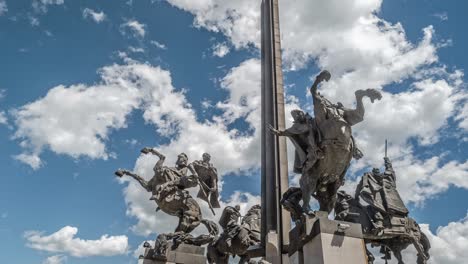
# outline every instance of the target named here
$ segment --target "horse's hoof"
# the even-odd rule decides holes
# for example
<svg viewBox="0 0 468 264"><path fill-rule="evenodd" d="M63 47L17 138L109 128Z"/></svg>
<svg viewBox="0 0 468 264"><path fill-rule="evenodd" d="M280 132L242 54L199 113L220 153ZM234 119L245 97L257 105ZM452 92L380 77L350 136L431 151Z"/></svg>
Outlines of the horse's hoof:
<svg viewBox="0 0 468 264"><path fill-rule="evenodd" d="M306 213L305 214L310 217L316 217L316 215L314 211L312 210L308 210L304 212Z"/></svg>

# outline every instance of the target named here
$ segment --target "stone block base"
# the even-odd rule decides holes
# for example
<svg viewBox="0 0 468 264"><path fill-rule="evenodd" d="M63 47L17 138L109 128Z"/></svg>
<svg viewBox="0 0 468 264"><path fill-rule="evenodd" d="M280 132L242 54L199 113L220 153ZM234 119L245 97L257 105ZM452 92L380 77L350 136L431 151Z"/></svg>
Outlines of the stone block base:
<svg viewBox="0 0 468 264"><path fill-rule="evenodd" d="M146 256L151 256L152 252L151 253L152 249L146 249L145 256L145 258L139 260L139 264L206 264L207 260L205 256L205 248L198 246L191 245L185 244L181 244L178 248L174 250L168 249L165 260L156 260L150 259Z"/></svg>
<svg viewBox="0 0 468 264"><path fill-rule="evenodd" d="M334 264L338 263L357 264L366 264L367 260L364 240L362 238L362 233L361 226L357 224L339 221L330 220L325 217L318 217L314 218L307 218L302 226L296 226L290 233L290 237L291 241L300 241L292 245L289 254L291 264Z"/></svg>

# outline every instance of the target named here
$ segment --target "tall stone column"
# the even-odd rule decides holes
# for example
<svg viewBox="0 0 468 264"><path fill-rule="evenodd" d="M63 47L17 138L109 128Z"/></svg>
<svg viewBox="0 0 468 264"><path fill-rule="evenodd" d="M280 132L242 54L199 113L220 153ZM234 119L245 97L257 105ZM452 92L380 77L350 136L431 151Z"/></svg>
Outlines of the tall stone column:
<svg viewBox="0 0 468 264"><path fill-rule="evenodd" d="M287 254L282 253L286 251L284 246L289 244L290 217L288 212L283 210L279 202L283 193L288 189L288 175L286 141L285 137L277 137L268 132L268 125L271 125L278 129L285 129L285 115L281 49L278 0L263 0L261 8L261 36L262 88L262 176L262 243L267 260L274 263L288 263Z"/></svg>

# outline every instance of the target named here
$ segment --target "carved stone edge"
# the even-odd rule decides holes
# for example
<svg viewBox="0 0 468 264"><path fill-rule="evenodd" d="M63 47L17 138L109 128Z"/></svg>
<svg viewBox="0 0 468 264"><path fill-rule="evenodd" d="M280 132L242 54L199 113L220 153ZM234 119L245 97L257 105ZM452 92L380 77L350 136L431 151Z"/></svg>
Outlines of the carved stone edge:
<svg viewBox="0 0 468 264"><path fill-rule="evenodd" d="M359 224L342 221L332 220L328 219L328 214L324 212L317 212L317 214L315 217L307 216L303 216L303 220L298 223L290 232L289 235L291 239L290 244L288 249L288 253L290 257L298 251L302 250L302 247L311 240L318 235L322 233L334 234L349 237L363 239L362 228L360 224ZM340 228L340 225L347 227L346 229Z"/></svg>

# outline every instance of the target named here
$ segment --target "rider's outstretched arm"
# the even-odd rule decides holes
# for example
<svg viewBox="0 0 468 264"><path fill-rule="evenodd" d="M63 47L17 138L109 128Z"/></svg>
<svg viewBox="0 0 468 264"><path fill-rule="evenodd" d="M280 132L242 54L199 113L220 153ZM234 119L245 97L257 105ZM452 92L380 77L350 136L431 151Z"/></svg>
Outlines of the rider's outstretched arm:
<svg viewBox="0 0 468 264"><path fill-rule="evenodd" d="M149 147L146 147L141 150L141 151L143 154L147 154L150 153L159 157L159 159L157 163L155 165L153 169L153 171L157 172L158 171L162 168L165 160L165 156L154 149Z"/></svg>
<svg viewBox="0 0 468 264"><path fill-rule="evenodd" d="M157 151L157 150L152 149L151 153L159 157L159 159L158 161L155 165L153 169L154 172L158 171L162 168L165 161L165 156Z"/></svg>

